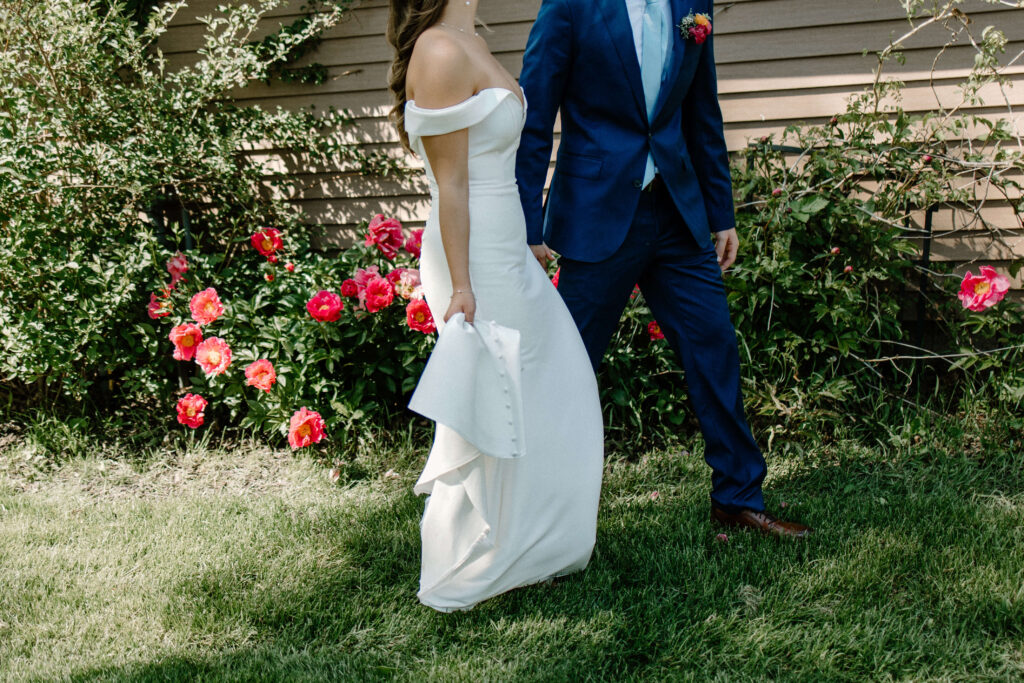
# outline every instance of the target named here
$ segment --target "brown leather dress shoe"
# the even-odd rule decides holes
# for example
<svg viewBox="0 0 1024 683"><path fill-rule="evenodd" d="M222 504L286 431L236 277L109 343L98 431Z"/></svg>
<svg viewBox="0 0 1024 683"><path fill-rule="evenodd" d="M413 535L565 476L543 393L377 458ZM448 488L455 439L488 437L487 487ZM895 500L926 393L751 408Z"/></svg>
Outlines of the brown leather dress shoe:
<svg viewBox="0 0 1024 683"><path fill-rule="evenodd" d="M782 537L791 537L802 538L814 531L809 527L798 523L783 521L766 512L745 509L735 514L728 512L712 504L711 511L711 521L727 526L736 527L747 527L755 529L767 534Z"/></svg>

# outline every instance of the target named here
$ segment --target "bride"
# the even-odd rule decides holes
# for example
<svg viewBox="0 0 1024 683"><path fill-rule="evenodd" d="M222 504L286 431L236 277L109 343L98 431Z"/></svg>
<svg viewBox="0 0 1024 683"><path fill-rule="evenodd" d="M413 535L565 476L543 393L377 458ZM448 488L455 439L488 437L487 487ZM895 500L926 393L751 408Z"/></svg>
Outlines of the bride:
<svg viewBox="0 0 1024 683"><path fill-rule="evenodd" d="M422 555L419 600L438 611L462 610L509 590L585 568L593 551L603 460L603 425L595 377L576 326L541 264L552 256L545 246L529 248L514 169L527 103L515 79L497 61L475 31L477 0L390 0L388 39L396 52L389 83L396 102L390 115L404 145L424 160L432 205L422 238L421 275L425 298L441 333L410 407L436 420L434 442L414 492L428 495L421 523Z"/></svg>

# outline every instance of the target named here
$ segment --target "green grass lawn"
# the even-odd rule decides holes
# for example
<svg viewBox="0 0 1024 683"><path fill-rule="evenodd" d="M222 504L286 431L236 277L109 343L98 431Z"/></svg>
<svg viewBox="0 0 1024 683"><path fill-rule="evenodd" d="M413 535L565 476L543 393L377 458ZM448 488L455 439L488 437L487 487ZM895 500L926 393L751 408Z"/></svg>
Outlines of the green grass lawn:
<svg viewBox="0 0 1024 683"><path fill-rule="evenodd" d="M523 588L482 604L469 613L439 614L417 603L420 499L410 493L424 454L410 447L368 456L334 484L311 459L258 448L206 449L139 458L108 451L69 459L56 468L39 467L37 441L24 432L0 448L0 676L13 680L374 680L628 680L632 679L803 680L1008 680L1024 678L1024 469L1020 425L963 416L912 421L872 446L845 439L769 455L768 503L819 529L807 542L781 542L741 531L720 542L707 520L709 472L698 453L661 452L628 461L612 454L607 463L596 552L588 569L554 585Z"/></svg>

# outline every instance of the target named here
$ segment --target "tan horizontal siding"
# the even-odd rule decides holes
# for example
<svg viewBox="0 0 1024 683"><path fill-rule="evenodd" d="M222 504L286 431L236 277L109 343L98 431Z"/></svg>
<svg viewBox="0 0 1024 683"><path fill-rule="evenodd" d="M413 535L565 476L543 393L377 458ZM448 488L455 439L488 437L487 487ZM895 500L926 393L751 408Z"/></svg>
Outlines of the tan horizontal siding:
<svg viewBox="0 0 1024 683"><path fill-rule="evenodd" d="M877 59L873 53L910 29L897 0L731 0L717 3L714 21L719 90L728 147L737 152L762 135L774 135L777 141L786 125L800 122L819 125L845 109L849 96L873 82ZM256 83L231 93L239 103L292 110L304 108L350 110L358 124L341 135L344 140L404 158L414 168L423 168L420 160L406 157L386 116L391 100L385 84L392 52L384 38L387 10L386 0L360 0L341 24L326 32L318 50L297 64L320 63L328 68L328 81L320 86ZM429 207L422 178L400 180L367 180L342 167L325 167L297 160L266 148L249 151L251 158L294 175L300 189L293 198L313 221L325 226L332 242L351 240L360 221L379 211L395 216L411 225L422 225ZM937 24L919 32L907 44L902 65L891 59L884 69L885 78L905 81L902 104L906 111L919 114L960 104L957 86L973 64L974 49L965 43L949 47L932 69L937 49L948 39L948 31ZM985 221L1007 235L1002 243L992 243L983 226L965 209L944 208L934 216L933 259L958 262L989 258L996 266L1024 255L1024 227L1009 201L990 192L983 208ZM481 31L502 65L516 76L520 71L523 48L541 0L481 0L480 15L491 31ZM193 0L177 17L159 43L172 69L196 63L206 27L197 18L215 13L222 0ZM991 23L1006 33L1008 56L1024 50L1024 11L976 0L966 0L961 7L971 18L976 31ZM1005 114L1007 102L1016 110L1024 107L1024 64L1023 60L1005 71L1019 86L1002 90L992 85L982 91L982 104L963 108L988 118ZM267 14L257 39L302 16L300 0ZM1024 119L1015 111L1010 122L1024 133ZM916 223L924 220L922 211L911 216Z"/></svg>

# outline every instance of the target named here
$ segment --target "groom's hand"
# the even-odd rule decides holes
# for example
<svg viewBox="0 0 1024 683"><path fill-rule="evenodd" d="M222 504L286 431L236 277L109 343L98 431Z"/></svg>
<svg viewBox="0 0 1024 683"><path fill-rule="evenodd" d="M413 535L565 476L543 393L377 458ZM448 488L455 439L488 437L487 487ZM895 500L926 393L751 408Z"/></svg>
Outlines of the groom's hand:
<svg viewBox="0 0 1024 683"><path fill-rule="evenodd" d="M553 260L556 257L549 247L544 243L537 245L529 245L531 251L542 267L546 269L549 261Z"/></svg>
<svg viewBox="0 0 1024 683"><path fill-rule="evenodd" d="M738 236L735 228L716 232L716 250L720 267L723 273L735 262L738 250Z"/></svg>

